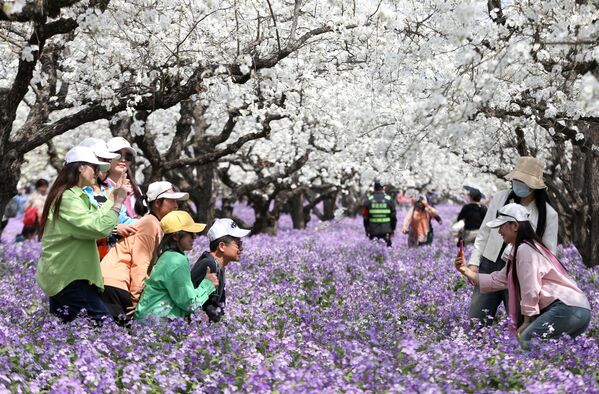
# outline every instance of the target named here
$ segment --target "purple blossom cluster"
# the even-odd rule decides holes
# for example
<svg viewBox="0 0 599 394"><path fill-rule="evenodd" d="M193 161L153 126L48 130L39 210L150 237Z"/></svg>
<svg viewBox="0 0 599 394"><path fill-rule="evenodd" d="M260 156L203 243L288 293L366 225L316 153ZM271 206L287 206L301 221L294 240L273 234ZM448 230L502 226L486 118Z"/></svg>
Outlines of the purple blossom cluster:
<svg viewBox="0 0 599 394"><path fill-rule="evenodd" d="M431 246L409 249L404 235L395 235L393 248L366 239L360 218L324 223L313 221L307 230L283 230L275 237L260 235L246 239L242 261L228 267L227 312L221 323L209 325L199 312L188 322L181 320L136 322L128 329L109 322L98 328L82 319L65 325L47 313L47 299L35 283L34 273L41 246L36 243L0 245L0 386L14 392L151 392L158 391L237 392L476 392L599 392L599 269L585 269L573 247L560 247L558 255L587 294L594 309L590 330L575 341L567 337L543 343L526 353L507 329L503 316L496 326L473 331L466 315L472 289L452 267L456 249L448 233L449 222L456 214L456 206L440 207L445 224L436 227L436 239ZM198 255L208 242L201 237L193 254Z"/></svg>

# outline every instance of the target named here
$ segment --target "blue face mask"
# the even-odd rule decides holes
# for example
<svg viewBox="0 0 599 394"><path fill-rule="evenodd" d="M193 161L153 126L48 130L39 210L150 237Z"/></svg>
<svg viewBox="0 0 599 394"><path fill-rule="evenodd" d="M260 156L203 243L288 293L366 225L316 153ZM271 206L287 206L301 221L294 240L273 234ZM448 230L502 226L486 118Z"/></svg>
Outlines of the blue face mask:
<svg viewBox="0 0 599 394"><path fill-rule="evenodd" d="M512 184L512 189L515 195L521 198L527 197L531 192L531 189L524 183L513 179Z"/></svg>

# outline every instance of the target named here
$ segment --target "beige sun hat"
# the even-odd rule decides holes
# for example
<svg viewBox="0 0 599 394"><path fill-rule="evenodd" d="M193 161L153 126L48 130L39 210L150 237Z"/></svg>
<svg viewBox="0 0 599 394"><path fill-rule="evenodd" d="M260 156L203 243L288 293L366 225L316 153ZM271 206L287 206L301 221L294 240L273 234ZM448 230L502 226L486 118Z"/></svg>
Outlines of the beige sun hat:
<svg viewBox="0 0 599 394"><path fill-rule="evenodd" d="M532 189L544 189L547 187L544 182L543 175L545 165L543 161L529 156L524 156L519 158L514 169L506 178L509 180L517 180L522 182Z"/></svg>

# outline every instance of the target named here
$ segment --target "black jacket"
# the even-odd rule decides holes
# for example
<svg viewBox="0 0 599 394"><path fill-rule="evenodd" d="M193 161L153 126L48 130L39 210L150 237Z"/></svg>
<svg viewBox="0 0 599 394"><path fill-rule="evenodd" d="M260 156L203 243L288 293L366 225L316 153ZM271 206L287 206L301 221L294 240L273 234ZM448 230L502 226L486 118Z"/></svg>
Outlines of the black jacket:
<svg viewBox="0 0 599 394"><path fill-rule="evenodd" d="M457 221L464 220L465 224L465 230L477 230L479 229L486 214L487 210L485 206L475 203L470 203L463 206L457 218Z"/></svg>
<svg viewBox="0 0 599 394"><path fill-rule="evenodd" d="M369 196L364 206L363 217L364 215L364 225L366 232L370 235L384 235L395 231L397 222L395 202L391 197L383 192L379 191Z"/></svg>
<svg viewBox="0 0 599 394"><path fill-rule="evenodd" d="M220 267L212 255L207 251L205 251L193 266L191 270L191 277L194 287L198 287L201 282L205 277L207 271L207 267L210 267L211 272L217 274L219 285L215 292L210 295L208 299L203 305L203 309L207 314L211 322L218 322L224 313L226 302L225 279L225 269Z"/></svg>

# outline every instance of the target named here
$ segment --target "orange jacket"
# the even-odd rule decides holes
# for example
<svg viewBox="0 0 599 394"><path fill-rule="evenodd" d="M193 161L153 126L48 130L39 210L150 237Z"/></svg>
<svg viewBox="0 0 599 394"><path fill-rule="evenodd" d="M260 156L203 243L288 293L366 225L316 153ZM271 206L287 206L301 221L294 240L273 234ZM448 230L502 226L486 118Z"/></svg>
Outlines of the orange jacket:
<svg viewBox="0 0 599 394"><path fill-rule="evenodd" d="M153 215L147 214L133 225L137 230L136 234L121 239L116 244L101 261L101 267L104 285L111 286L122 289L131 293L132 301L134 305L138 302L143 286L144 280L147 276L147 270L149 265L155 258L156 254L156 250L162 239L163 235L159 220Z"/></svg>

